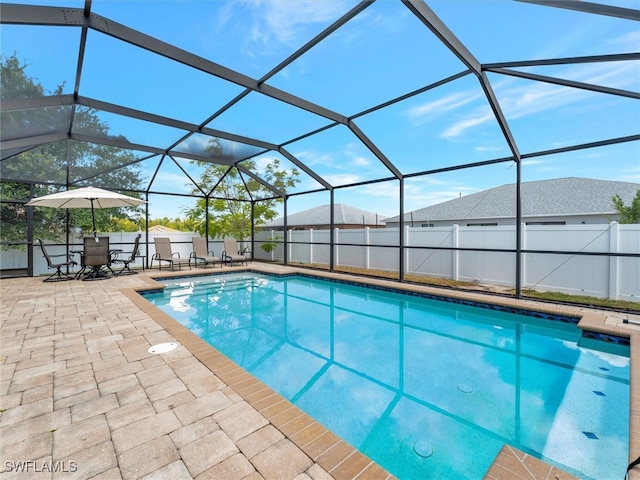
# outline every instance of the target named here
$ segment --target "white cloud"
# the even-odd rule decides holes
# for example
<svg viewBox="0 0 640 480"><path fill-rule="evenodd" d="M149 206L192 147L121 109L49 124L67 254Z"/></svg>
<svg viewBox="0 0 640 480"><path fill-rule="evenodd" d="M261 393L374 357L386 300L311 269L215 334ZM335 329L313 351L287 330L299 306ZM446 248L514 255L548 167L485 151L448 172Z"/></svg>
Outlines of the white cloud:
<svg viewBox="0 0 640 480"><path fill-rule="evenodd" d="M540 82L525 82L504 76L502 80L491 83L498 96L500 107L508 121L572 105L583 106L585 99L597 94L580 89ZM447 113L461 111L455 120L449 123L441 134L444 139L453 140L464 136L472 128L493 122L495 118L488 104L465 112L462 108L484 96L480 93L465 91L451 94L438 99L412 108L406 111L406 115L416 127ZM595 64L572 65L562 70L556 71L549 76L613 88L636 90L640 88L640 77L637 62L611 62Z"/></svg>
<svg viewBox="0 0 640 480"><path fill-rule="evenodd" d="M353 166L358 167L369 167L370 165L370 160L362 156L354 156L353 160L351 162Z"/></svg>
<svg viewBox="0 0 640 480"><path fill-rule="evenodd" d="M494 121L495 118L492 111L489 107L478 109L470 116L451 125L443 132L441 136L450 140L454 138L462 136L468 129L473 127Z"/></svg>
<svg viewBox="0 0 640 480"><path fill-rule="evenodd" d="M479 94L468 91L454 93L433 101L422 104L409 109L404 113L414 125L420 125L426 122L453 110L455 110L472 102L479 98Z"/></svg>
<svg viewBox="0 0 640 480"><path fill-rule="evenodd" d="M361 179L358 175L354 174L344 173L342 174L324 174L324 179L332 185L345 185L359 182Z"/></svg>
<svg viewBox="0 0 640 480"><path fill-rule="evenodd" d="M523 166L527 166L540 165L545 163L545 161L537 159L526 159L521 161L521 165Z"/></svg>
<svg viewBox="0 0 640 480"><path fill-rule="evenodd" d="M626 34L620 36L604 42L604 45L609 46L615 47L619 48L623 50L636 51L640 49L640 30L635 30L635 31L626 33Z"/></svg>
<svg viewBox="0 0 640 480"><path fill-rule="evenodd" d="M265 43L273 41L283 44L295 44L299 41L305 27L314 24L331 22L345 11L345 6L340 2L322 2L306 0L269 2L260 0L249 3L254 15L253 22L252 39Z"/></svg>

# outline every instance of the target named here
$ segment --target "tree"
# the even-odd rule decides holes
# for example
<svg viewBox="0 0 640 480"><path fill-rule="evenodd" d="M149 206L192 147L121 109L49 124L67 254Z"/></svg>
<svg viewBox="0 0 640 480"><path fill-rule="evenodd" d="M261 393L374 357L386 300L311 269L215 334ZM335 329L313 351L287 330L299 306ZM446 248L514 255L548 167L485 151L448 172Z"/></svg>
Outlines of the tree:
<svg viewBox="0 0 640 480"><path fill-rule="evenodd" d="M259 182L248 176L243 174L237 169L225 165L209 164L200 177L199 185L206 192L212 192L209 204L209 236L220 237L230 236L240 240L248 238L251 232L251 199L269 198L254 203L254 225L260 225L272 220L277 216L276 206L280 200L275 198L273 192ZM255 161L242 161L243 167L255 173L266 182L282 191L288 191L299 182L299 173L296 169L288 170L283 167L278 159L273 159L264 164L259 173ZM193 221L195 231L202 235L206 235L205 216L206 199L200 198L194 207L185 209L184 213ZM219 145L213 141L212 149L219 150ZM202 194L195 189L192 194Z"/></svg>
<svg viewBox="0 0 640 480"><path fill-rule="evenodd" d="M1 214L2 228L1 237L3 242L20 242L26 240L26 219L27 211L23 204L7 201L12 200L23 201L63 189L58 185L65 185L90 177L92 185L111 190L122 185L135 189L141 185L140 167L129 165L136 158L131 151L114 147L78 141L64 140L39 146L4 160L1 165L2 182L0 186L2 195ZM10 139L13 132L29 131L36 135L67 132L71 106L62 105L54 107L20 110L3 115L3 135ZM49 95L62 95L64 84L57 86L53 92L46 91L42 84L28 75L26 63L22 64L15 54L7 57L3 56L0 61L1 99L37 98ZM85 232L93 230L90 209L74 209L70 211L46 208L35 208L34 213L35 236L47 239L56 239L65 232L67 214L70 220L70 226L79 227ZM76 106L74 116L74 130L103 137L109 135L109 125L100 119L98 110ZM121 217L134 221L140 216L132 209L95 210L97 230L110 231Z"/></svg>
<svg viewBox="0 0 640 480"><path fill-rule="evenodd" d="M637 190L636 195L629 206L625 206L623 199L617 193L612 199L614 207L620 215L619 223L624 224L635 224L640 223L640 190Z"/></svg>

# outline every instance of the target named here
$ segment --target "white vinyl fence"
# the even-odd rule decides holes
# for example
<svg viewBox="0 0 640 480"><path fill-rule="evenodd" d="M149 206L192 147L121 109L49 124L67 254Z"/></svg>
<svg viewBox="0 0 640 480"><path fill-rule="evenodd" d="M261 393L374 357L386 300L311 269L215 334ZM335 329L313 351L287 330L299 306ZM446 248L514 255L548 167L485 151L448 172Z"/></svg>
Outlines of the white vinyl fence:
<svg viewBox="0 0 640 480"><path fill-rule="evenodd" d="M449 248L516 249L515 226L454 227L405 227L405 273L511 287L515 286L516 254L507 252L445 250ZM538 290L633 301L640 301L640 258L592 255L525 253L522 262L522 287ZM620 225L614 222L608 225L522 226L522 250L550 250L563 252L640 254L640 224ZM397 272L399 264L399 228L373 229L334 229L335 254L334 265ZM330 231L326 230L287 231L288 247L288 263L293 264L329 264ZM284 258L283 232L257 232L254 258L263 260L281 262ZM260 248L260 243L272 241L281 242L273 252L267 253ZM352 246L343 244L357 244L365 246Z"/></svg>

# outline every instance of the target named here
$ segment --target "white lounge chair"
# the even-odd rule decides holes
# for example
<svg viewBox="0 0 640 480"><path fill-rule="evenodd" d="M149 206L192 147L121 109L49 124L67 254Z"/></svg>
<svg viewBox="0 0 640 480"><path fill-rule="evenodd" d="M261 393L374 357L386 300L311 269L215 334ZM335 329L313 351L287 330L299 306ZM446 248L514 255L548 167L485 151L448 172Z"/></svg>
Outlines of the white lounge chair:
<svg viewBox="0 0 640 480"><path fill-rule="evenodd" d="M240 253L239 246L238 248L237 241L233 238L224 238L224 250L222 255L224 262L229 262L232 267L234 262L240 262L240 264L244 263L248 265L248 260L246 256Z"/></svg>
<svg viewBox="0 0 640 480"><path fill-rule="evenodd" d="M191 269L190 259L184 258L180 258L179 252L172 252L171 242L168 237L156 237L154 240L156 252L153 255L151 261L151 267L153 267L153 259L158 260L160 271L162 267L162 262L166 262L170 264L173 272L176 265L180 268L184 264L188 264Z"/></svg>
<svg viewBox="0 0 640 480"><path fill-rule="evenodd" d="M196 267L199 261L203 263L204 269L209 264L215 265L216 261L220 263L221 269L223 262L221 257L215 256L214 251L207 251L207 239L204 237L192 237L193 252L191 253L190 258L194 260L194 264Z"/></svg>

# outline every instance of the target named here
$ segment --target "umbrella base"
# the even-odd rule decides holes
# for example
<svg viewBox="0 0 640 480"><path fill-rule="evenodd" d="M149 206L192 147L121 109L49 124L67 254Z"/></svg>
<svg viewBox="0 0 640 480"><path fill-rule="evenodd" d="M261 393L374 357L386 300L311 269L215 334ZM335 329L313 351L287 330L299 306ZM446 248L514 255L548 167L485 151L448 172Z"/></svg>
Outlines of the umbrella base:
<svg viewBox="0 0 640 480"><path fill-rule="evenodd" d="M81 280L85 281L104 280L110 278L110 275L103 271L101 267L91 267L91 269L88 273L87 272Z"/></svg>

